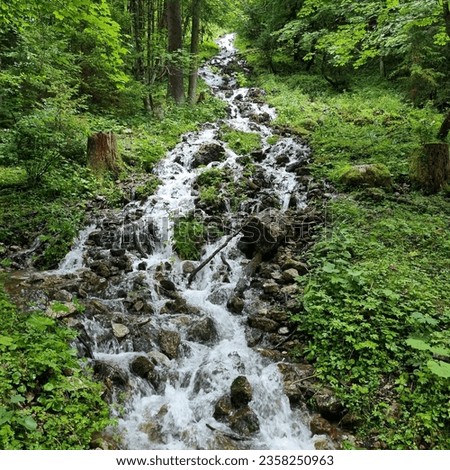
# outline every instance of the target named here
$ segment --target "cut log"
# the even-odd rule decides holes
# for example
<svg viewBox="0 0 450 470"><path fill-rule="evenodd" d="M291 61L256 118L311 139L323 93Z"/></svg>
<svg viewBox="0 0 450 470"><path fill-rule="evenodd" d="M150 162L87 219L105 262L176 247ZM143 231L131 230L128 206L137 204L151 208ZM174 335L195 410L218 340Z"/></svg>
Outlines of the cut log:
<svg viewBox="0 0 450 470"><path fill-rule="evenodd" d="M449 146L445 143L428 143L423 146L421 153L413 157L410 174L413 181L417 183L419 187L429 194L434 194L440 191L450 179L450 167Z"/></svg>
<svg viewBox="0 0 450 470"><path fill-rule="evenodd" d="M119 170L119 161L116 136L111 132L103 133L105 132L101 132L88 137L88 146L87 150L88 154L88 166L97 172L110 171L117 174Z"/></svg>

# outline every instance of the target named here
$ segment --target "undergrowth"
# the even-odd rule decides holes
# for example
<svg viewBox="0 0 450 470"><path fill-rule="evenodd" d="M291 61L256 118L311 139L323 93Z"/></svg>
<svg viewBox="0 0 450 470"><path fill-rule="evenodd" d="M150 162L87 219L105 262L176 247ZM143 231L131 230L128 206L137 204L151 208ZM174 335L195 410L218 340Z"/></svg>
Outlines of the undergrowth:
<svg viewBox="0 0 450 470"><path fill-rule="evenodd" d="M450 388L450 245L448 234L450 223L450 205L446 192L431 197L412 190L408 175L410 160L424 142L434 141L443 116L430 106L415 108L387 81L364 72L354 73L352 82L346 91L338 93L319 75L290 70L277 75L261 68L262 60L254 48L245 53L252 66L257 84L267 91L267 101L278 110L275 125L302 136L312 148L313 158L311 169L316 178L331 181L342 193L326 208L327 223L322 235L309 253L310 270L308 275L299 279L301 294L298 299L300 313L293 316L303 345L302 355L315 365L317 375L325 386L331 386L352 418L351 426L363 447L394 449L450 449L450 407L448 399ZM354 164L385 164L393 178L392 188L351 189L339 185L340 174Z"/></svg>
<svg viewBox="0 0 450 470"><path fill-rule="evenodd" d="M94 433L103 429L110 423L108 405L102 399L103 387L89 378L88 371L79 363L76 352L68 345L74 338L73 332L58 325L57 321L36 313L30 314L20 313L0 289L0 322L2 326L0 337L0 449L49 449L47 450L88 449Z"/></svg>

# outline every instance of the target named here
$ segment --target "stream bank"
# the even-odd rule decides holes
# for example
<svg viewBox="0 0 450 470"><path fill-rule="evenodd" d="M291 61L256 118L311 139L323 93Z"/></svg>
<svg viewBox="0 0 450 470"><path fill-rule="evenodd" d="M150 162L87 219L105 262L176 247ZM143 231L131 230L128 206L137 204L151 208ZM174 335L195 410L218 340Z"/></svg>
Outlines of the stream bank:
<svg viewBox="0 0 450 470"><path fill-rule="evenodd" d="M78 352L91 360L96 374L106 385L106 397L119 421L122 448L278 449L339 447L339 441L348 439L326 420L338 421L346 414L331 392L316 382L313 369L306 363L291 362L290 352L300 345L293 337L294 330L286 311L296 312L297 278L308 273L307 259L302 254L314 241L315 229L325 223L320 201L332 197L327 187L314 181L308 171L309 149L299 138L288 134L275 136L268 125L275 112L259 100L263 90L240 88L235 78L236 69L246 65L237 61L231 35L221 40L221 54L201 71L205 80L229 105L229 119L205 125L199 132L187 134L156 171L162 183L157 193L146 201L132 201L119 212L104 212L82 232L76 245L56 271L29 275L16 291L52 316L79 330ZM224 245L220 253L188 282L199 260L181 260L174 242L179 221L201 222L203 230L200 258L204 259ZM225 128L248 134L259 134L262 147L245 156L234 150L222 139ZM305 402L314 401L320 415L311 416ZM219 174L220 183L204 184ZM191 243L192 232L181 242Z"/></svg>

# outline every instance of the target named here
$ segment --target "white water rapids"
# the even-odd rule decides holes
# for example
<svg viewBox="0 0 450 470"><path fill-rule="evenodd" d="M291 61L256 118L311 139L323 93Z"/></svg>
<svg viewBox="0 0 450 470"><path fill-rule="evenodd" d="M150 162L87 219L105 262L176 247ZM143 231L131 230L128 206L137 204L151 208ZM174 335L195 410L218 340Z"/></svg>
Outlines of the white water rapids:
<svg viewBox="0 0 450 470"><path fill-rule="evenodd" d="M236 377L245 375L253 388L253 398L249 405L259 419L260 431L235 444L240 448L261 449L313 449L314 445L311 433L299 411L292 410L283 390L282 380L276 364L264 358L248 346L245 334L246 315L255 306L255 295L248 289L245 293L244 315L233 314L225 307L243 273L248 261L236 247L239 236L235 238L199 273L189 287L182 267L183 263L172 248L174 218L195 211L196 192L192 186L196 177L204 168L192 168L193 155L206 143L220 140L218 122L204 126L202 130L186 135L183 140L160 164L156 172L162 183L157 192L144 203L132 202L122 210L122 218L132 218L137 234L144 233L150 225L155 233L153 251L148 256L132 253L132 267L122 278L120 289L129 293L139 280L139 288L144 289L152 300L153 313L139 316L129 313L116 285L109 285L100 301L105 307L119 316L123 325L144 325L155 337L160 329L177 332L181 339L179 356L171 359L159 353L155 339L153 352L158 358L158 368L164 367L164 381L158 388L130 372L130 363L139 356L148 356L152 351L140 349L139 342L126 335L120 339L111 334L111 324L98 321L95 316L84 319L84 327L89 337L95 359L119 368L128 378L130 386L117 401L123 404L123 409L116 410L123 447L127 449L215 449L228 448L222 437L234 434L227 425L214 419L214 407L219 398L230 392L230 385ZM221 53L200 73L216 95L227 101L230 111L225 123L233 129L260 133L267 156L261 164L282 209L286 210L295 197L297 208L304 203L294 174L275 164L278 156L285 155L291 163L307 155L307 148L291 138L284 137L271 147L266 140L273 134L270 128L254 120L255 116L268 115L270 120L275 114L271 108L247 98L251 90L237 87L233 80L224 87L225 78L208 68L212 65L221 70L236 58L232 34L220 40ZM164 312L163 307L167 299L161 293L155 280L161 273L174 284L177 292L197 313L193 320L211 318L218 335L212 345L188 339L188 331L193 314ZM81 233L79 241L60 267L59 272L72 273L82 268L87 248L85 242L95 227L91 226ZM236 154L226 146L226 160L207 165L231 169L237 178L242 170ZM225 241L226 236L204 247L203 260ZM124 229L115 242L118 247L123 247L126 233ZM242 116L242 102L246 102L247 112ZM258 203L251 210L258 212ZM227 214L233 220L234 214Z"/></svg>

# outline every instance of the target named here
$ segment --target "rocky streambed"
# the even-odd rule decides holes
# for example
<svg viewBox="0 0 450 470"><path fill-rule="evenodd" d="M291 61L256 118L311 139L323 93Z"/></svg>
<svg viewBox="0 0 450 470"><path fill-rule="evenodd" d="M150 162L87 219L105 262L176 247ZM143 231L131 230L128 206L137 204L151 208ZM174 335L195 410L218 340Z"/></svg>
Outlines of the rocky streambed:
<svg viewBox="0 0 450 470"><path fill-rule="evenodd" d="M111 445L128 449L303 449L340 447L342 441L352 438L334 424L340 423L354 424L334 395L315 378L314 369L297 355L294 362L292 352L302 350L289 314L299 312L297 278L308 274L306 250L314 241L317 227L324 224L323 201L331 197L328 186L314 181L308 171L309 149L301 139L286 132L276 132L269 126L276 113L263 102L263 90L240 87L235 76L247 66L236 55L231 34L220 40L221 53L201 70L202 75L215 94L228 102L228 119L204 125L200 131L187 134L155 171L162 184L155 195L144 201L132 201L120 211L104 211L87 226L57 271L12 275L8 290L79 331L77 345L80 355L88 358L98 378L106 384L105 397L119 422L120 440ZM262 143L256 151L240 152L223 135L231 131L256 134ZM198 259L186 259L186 248L198 250ZM101 446L109 446L106 432Z"/></svg>

